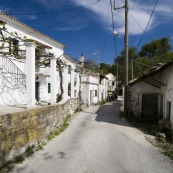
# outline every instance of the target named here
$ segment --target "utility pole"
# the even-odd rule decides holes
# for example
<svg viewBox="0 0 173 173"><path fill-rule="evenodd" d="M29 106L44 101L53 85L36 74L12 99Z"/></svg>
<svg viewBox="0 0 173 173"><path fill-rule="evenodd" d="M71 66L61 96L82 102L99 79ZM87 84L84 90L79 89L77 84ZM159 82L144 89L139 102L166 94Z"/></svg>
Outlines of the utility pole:
<svg viewBox="0 0 173 173"><path fill-rule="evenodd" d="M118 89L118 62L117 60L117 64L116 77L116 89Z"/></svg>
<svg viewBox="0 0 173 173"><path fill-rule="evenodd" d="M124 105L124 109L125 115L127 118L128 114L128 93L127 95L128 89L128 0L125 0L125 92Z"/></svg>
<svg viewBox="0 0 173 173"><path fill-rule="evenodd" d="M133 79L133 58L131 62L132 68L132 81Z"/></svg>
<svg viewBox="0 0 173 173"><path fill-rule="evenodd" d="M115 0L114 1L114 10L116 10L120 9L125 8L125 34L124 38L125 50L125 79L124 94L124 110L125 116L128 116L128 99L127 95L129 94L127 94L128 88L128 0L125 0L125 5L122 7L116 8L115 5Z"/></svg>

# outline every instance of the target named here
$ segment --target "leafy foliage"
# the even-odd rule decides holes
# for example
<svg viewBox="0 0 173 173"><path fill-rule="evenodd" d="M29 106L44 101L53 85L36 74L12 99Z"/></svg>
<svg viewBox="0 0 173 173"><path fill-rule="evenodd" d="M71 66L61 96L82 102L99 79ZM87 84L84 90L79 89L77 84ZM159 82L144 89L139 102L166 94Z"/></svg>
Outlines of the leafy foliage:
<svg viewBox="0 0 173 173"><path fill-rule="evenodd" d="M172 48L169 42L170 41L169 36L168 38L164 38L158 39L146 44L144 44L139 52L137 50L135 47L129 47L129 61L128 68L129 80L132 80L132 65L133 67L133 78L136 78L145 73L152 67L159 63L163 63L169 60L173 59L173 52L171 52ZM124 69L125 65L124 61L125 59L125 50L123 50L118 57L115 58L113 66L109 69L112 69L109 71L115 75L116 75L117 63L118 61L118 69L119 85L121 85L124 81L125 73Z"/></svg>
<svg viewBox="0 0 173 173"><path fill-rule="evenodd" d="M165 38L158 39L146 44L142 46L140 53L139 51L139 56L142 57L146 57L150 59L156 56L158 56L162 55L167 52L171 51L171 49L172 49L170 44L169 43L170 39L169 37L165 37Z"/></svg>

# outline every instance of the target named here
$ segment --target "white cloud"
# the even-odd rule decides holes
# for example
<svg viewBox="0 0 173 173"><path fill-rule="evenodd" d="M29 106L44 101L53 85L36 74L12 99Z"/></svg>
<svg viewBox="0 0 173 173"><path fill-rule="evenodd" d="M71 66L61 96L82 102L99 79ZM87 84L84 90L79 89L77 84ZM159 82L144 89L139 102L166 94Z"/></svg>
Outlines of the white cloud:
<svg viewBox="0 0 173 173"><path fill-rule="evenodd" d="M71 30L72 31L81 30L83 28L87 27L89 23L87 20L80 18L76 19L71 20L67 23L63 25L61 25L58 27L56 27L56 30L63 31L67 31Z"/></svg>
<svg viewBox="0 0 173 173"><path fill-rule="evenodd" d="M137 24L134 20L130 14L129 15L129 34L133 35L137 35L143 33L142 27L144 30L148 22L156 1L146 0L129 0L129 9L131 13L137 22ZM158 1L156 8L148 26L147 31L148 31L154 28L159 25L163 22L171 20L173 20L173 5L172 0L165 0L163 1ZM108 0L101 0L89 9L88 10L92 11L91 15L86 17L91 19L93 20L100 21L101 21L102 24L105 28L105 26L107 22L108 6L110 7L110 1ZM46 8L50 9L60 9L63 5L76 4L74 5L79 6L83 5L84 6L91 3L96 2L96 0L71 0L67 1L59 0L48 0L50 1L44 0L35 0L38 2L46 7ZM124 33L125 20L124 13L125 13L123 8L119 10L113 10L115 25L115 30L119 32ZM112 24L111 13L109 10L109 19L108 17L109 25L108 29L109 27L110 32L112 32ZM124 0L123 1L119 0L116 0L116 7L119 7L124 6ZM67 30L74 29L80 29L80 27L75 27L70 25L63 28ZM140 27L138 25L139 23Z"/></svg>
<svg viewBox="0 0 173 173"><path fill-rule="evenodd" d="M0 11L7 13L10 9L11 8L5 8L4 6L0 6Z"/></svg>
<svg viewBox="0 0 173 173"><path fill-rule="evenodd" d="M38 2L43 5L48 9L58 9L64 4L66 4L69 3L62 0L57 0L59 1L55 0L35 0Z"/></svg>
<svg viewBox="0 0 173 173"><path fill-rule="evenodd" d="M155 4L156 3L152 1L145 1L145 3L142 1L129 0L129 8L131 13L137 22L134 21L134 20L129 13L129 34L134 35L140 34L143 33L143 30L140 28L146 29L145 28L149 20L150 16ZM172 18L173 11L172 13L171 0L164 0L164 2L158 3L158 4L154 13L150 21L147 31L155 27L160 24L161 20L159 21L157 20L157 16L164 18L170 19L171 16ZM110 7L109 1L105 1L101 0L97 4L93 6L90 10L96 14L98 16L91 16L94 18L100 18L102 21L104 26L106 24L108 11L108 4ZM113 11L114 15L115 26L115 30L121 33L124 33L125 20L124 13L125 13L123 8L119 10ZM85 5L93 2L93 0L73 0L73 2L79 5ZM124 5L124 0L123 2L119 0L120 1L116 1L116 7L120 7ZM111 15L109 11L109 29L113 30L112 29L112 24ZM141 26L141 28L136 24L138 23Z"/></svg>
<svg viewBox="0 0 173 173"><path fill-rule="evenodd" d="M38 18L34 15L20 15L22 16L18 15L12 15L15 19L20 20L34 20Z"/></svg>
<svg viewBox="0 0 173 173"><path fill-rule="evenodd" d="M12 15L13 17L19 20L21 19L25 19L34 20L38 18L34 15L20 15L22 16L18 15ZM19 14L19 12L9 12L12 10L9 8L5 8L2 6L0 6L0 10L2 10L2 12L3 12L10 15L12 14L16 14L14 13Z"/></svg>
<svg viewBox="0 0 173 173"><path fill-rule="evenodd" d="M21 18L23 18L33 20L37 19L38 18L34 15L26 15Z"/></svg>

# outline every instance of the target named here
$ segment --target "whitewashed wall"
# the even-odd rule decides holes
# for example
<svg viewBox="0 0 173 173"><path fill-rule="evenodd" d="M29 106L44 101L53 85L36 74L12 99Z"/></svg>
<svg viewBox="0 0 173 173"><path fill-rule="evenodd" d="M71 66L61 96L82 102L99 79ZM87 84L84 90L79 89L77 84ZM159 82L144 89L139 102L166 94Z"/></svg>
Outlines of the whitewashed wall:
<svg viewBox="0 0 173 173"><path fill-rule="evenodd" d="M167 68L161 73L160 72L161 78L161 82L162 82L167 85L161 88L161 92L163 95L163 114L164 118L167 118L167 101L171 102L171 113L170 120L172 125L173 123L173 65L172 65Z"/></svg>
<svg viewBox="0 0 173 173"><path fill-rule="evenodd" d="M163 116L163 118L167 118L167 103L168 101L171 102L171 113L170 120L173 125L173 66L171 65L164 70L151 77L161 82L166 85L159 88L155 87L142 81L131 86L129 88L130 93L129 98L129 110L134 111L132 112L139 116L142 110L142 94L146 93L151 94L158 94L159 96L159 100L158 110ZM160 112L161 110L161 106L162 108L162 112ZM162 97L163 95L163 99L162 101Z"/></svg>
<svg viewBox="0 0 173 173"><path fill-rule="evenodd" d="M128 102L128 107L129 113L132 113L137 116L141 116L140 115L142 112L142 95L145 94L158 94L159 96L159 102L160 100L160 96L161 92L160 88L154 87L154 86L149 84L142 81L140 82L139 82L131 86L129 86L129 90L128 97L129 101ZM160 106L158 106L158 111L160 114Z"/></svg>
<svg viewBox="0 0 173 173"><path fill-rule="evenodd" d="M107 73L109 74L105 75L108 79L108 91L115 91L116 87L116 76L115 76L111 73ZM114 83L114 85L111 84Z"/></svg>
<svg viewBox="0 0 173 173"><path fill-rule="evenodd" d="M18 85L16 85L16 83L12 77L12 76L8 74L5 70L0 69L0 105L11 105L26 104L26 91L25 87L21 87Z"/></svg>
<svg viewBox="0 0 173 173"><path fill-rule="evenodd" d="M15 31L17 34L21 39L19 42L19 48L25 50L24 42L22 40L25 36L28 39L32 39L42 43L50 47L52 47L52 49L48 50L46 48L46 52L54 53L55 57L57 58L63 55L64 48L62 44L55 41L47 36L40 33L40 34L36 32L26 25L21 23L16 20L14 20L3 15L0 15L0 20L6 22L6 27L8 32L13 34L11 35L9 34L4 31L2 31L4 37L12 36L10 37L15 38L13 35L15 35ZM0 86L0 97L1 95L0 104L3 105L26 104L26 89L25 91L19 86L15 87L13 82L3 81L2 74L0 74L2 83ZM48 82L50 82L50 78L47 77L39 76L38 82L40 82L40 99L43 100L48 100L50 99L50 95L48 92ZM26 66L25 59L23 60L17 59L14 57L10 57L11 61L25 74L26 74ZM60 84L59 79L59 74L57 71L57 89L56 94L60 93L60 89L59 84ZM41 73L48 74L50 75L50 69L48 68L41 68ZM6 44L5 47L8 47L8 44ZM8 51L8 49L7 49L3 51Z"/></svg>

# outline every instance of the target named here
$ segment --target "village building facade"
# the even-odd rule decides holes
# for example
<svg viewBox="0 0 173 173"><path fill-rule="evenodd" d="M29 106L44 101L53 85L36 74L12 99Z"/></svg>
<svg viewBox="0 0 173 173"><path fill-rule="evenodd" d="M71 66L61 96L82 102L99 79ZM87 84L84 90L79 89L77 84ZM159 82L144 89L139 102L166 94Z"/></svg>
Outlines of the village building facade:
<svg viewBox="0 0 173 173"><path fill-rule="evenodd" d="M107 94L108 98L115 98L115 91L117 87L116 84L116 76L115 76L111 73L109 73L105 75L108 79L108 85Z"/></svg>
<svg viewBox="0 0 173 173"><path fill-rule="evenodd" d="M173 84L173 60L172 60L162 64L159 64L154 67L148 72L130 82L129 81L128 98L128 108L129 114L145 118L145 119L158 120L163 118L169 120L173 125L173 92L172 88Z"/></svg>
<svg viewBox="0 0 173 173"><path fill-rule="evenodd" d="M61 99L67 100L71 98L77 98L81 95L85 101L85 105L89 106L97 103L102 100L105 100L107 96L107 83L105 82L106 78L102 77L98 74L94 73L87 69L85 71L90 71L86 74L83 69L84 67L84 58L83 53L78 61L64 54L65 45L41 33L19 21L1 12L0 20L1 32L1 41L0 72L0 82L1 80L0 89L0 105L27 105L28 108L35 107L35 104L46 103L54 104ZM58 68L58 64L62 66Z"/></svg>

